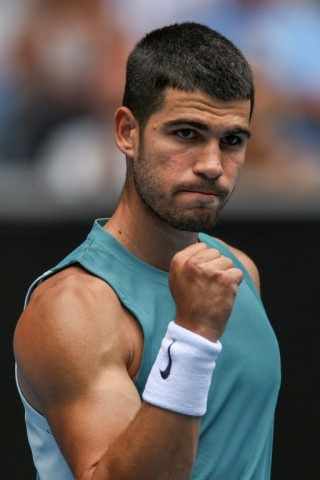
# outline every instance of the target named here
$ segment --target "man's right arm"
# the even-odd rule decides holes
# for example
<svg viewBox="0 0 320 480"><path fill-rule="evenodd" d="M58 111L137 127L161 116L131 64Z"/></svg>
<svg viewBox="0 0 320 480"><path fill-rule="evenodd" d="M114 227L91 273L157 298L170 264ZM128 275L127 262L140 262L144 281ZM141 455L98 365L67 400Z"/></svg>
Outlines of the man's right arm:
<svg viewBox="0 0 320 480"><path fill-rule="evenodd" d="M131 378L138 370L138 365L132 370L135 355L141 356L141 352L134 353L134 349L140 347L136 323L123 308L112 290L102 281L86 274L64 276L49 279L36 289L29 304L18 324L15 335L15 352L23 391L30 403L46 417L54 436L76 479L82 480L95 479L164 479L169 478L188 479L192 468L197 445L200 419L177 414L142 402ZM135 339L133 345L127 330Z"/></svg>
<svg viewBox="0 0 320 480"><path fill-rule="evenodd" d="M137 323L123 308L113 291L103 281L84 274L58 280L50 279L37 289L28 307L18 325L15 337L15 352L22 379L30 399L35 399L39 410L47 419L59 446L77 479L82 480L178 479L184 480L190 477L197 447L201 417L177 413L174 405L167 409L141 401L133 382L133 374L130 370L136 356L141 357L142 344L131 340L126 331L131 322ZM221 257L217 251L199 244L188 248L173 259L170 275L170 287L177 306L177 325L214 343L222 335L231 311L238 286L242 278L242 273L233 267L229 260ZM162 393L154 391L155 398Z"/></svg>

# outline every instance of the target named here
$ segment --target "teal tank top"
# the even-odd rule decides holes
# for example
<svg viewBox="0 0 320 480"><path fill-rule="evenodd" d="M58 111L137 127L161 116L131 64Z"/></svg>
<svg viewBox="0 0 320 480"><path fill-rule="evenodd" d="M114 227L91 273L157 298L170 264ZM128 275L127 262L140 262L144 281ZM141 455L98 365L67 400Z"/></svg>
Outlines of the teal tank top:
<svg viewBox="0 0 320 480"><path fill-rule="evenodd" d="M208 398L208 409L202 420L198 449L191 480L270 480L274 416L280 383L280 357L277 341L255 287L246 269L226 246L211 236L200 234L198 239L211 247L216 248L224 255L231 258L236 266L242 269L244 274L227 327L221 339L223 349L218 359ZM144 334L144 349L141 367L134 384L141 395L169 323L175 316L175 305L168 286L168 274L149 265L130 253L112 236L102 228L106 219L96 221L86 240L60 263L34 282L27 295L27 303L35 286L46 277L72 264L78 264L91 273L105 280L114 290L123 304L135 317L141 326ZM20 390L17 377L18 388L25 408L28 436L39 480L55 480L59 470L59 480L73 480L72 475L59 450L46 419L33 409L24 398Z"/></svg>

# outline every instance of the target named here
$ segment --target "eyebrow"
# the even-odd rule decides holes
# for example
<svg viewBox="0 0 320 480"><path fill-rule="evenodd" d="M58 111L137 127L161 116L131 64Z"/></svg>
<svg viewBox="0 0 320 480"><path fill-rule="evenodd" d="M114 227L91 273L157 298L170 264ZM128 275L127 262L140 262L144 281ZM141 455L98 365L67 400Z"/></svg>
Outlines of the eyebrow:
<svg viewBox="0 0 320 480"><path fill-rule="evenodd" d="M204 132L207 132L211 130L207 124L190 119L186 118L179 118L181 119L169 120L162 125L165 127L178 127L184 124ZM251 133L249 129L241 126L237 125L223 133L225 137L226 136L240 134L245 136L249 139L251 137Z"/></svg>

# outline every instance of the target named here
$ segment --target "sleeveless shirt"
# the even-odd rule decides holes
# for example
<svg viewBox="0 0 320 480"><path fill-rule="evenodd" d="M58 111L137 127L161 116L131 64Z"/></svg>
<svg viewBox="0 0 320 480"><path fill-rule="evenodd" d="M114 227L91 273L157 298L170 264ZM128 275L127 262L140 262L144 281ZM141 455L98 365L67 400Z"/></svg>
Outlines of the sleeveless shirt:
<svg viewBox="0 0 320 480"><path fill-rule="evenodd" d="M199 240L211 247L218 249L222 255L232 258L235 266L243 270L244 278L239 288L231 315L221 341L223 348L217 361L209 393L207 412L202 418L198 448L191 478L193 480L270 480L273 434L274 415L280 384L280 357L277 341L258 293L246 269L225 245L209 235L199 234ZM102 227L106 219L95 220L93 228L84 242L55 267L44 274L31 285L26 298L26 305L34 288L47 277L73 264L78 264L88 271L104 280L113 288L124 307L130 311L140 324L144 335L144 348L141 367L134 384L141 395L169 323L175 316L175 305L168 286L168 273L151 266L133 255ZM46 419L31 407L20 391L17 372L17 385L25 410L26 426L38 480L70 480L74 478L52 434Z"/></svg>

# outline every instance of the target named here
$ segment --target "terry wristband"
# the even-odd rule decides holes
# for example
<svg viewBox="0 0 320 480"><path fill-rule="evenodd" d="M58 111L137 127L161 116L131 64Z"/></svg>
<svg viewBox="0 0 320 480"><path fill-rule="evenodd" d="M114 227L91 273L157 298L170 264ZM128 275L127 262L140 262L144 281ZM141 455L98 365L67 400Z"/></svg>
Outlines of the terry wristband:
<svg viewBox="0 0 320 480"><path fill-rule="evenodd" d="M169 325L165 336L162 342L158 355L149 375L143 394L143 400L155 406L186 415L201 416L205 414L207 407L207 399L216 360L222 349L220 341L215 343L178 325L172 321Z"/></svg>

